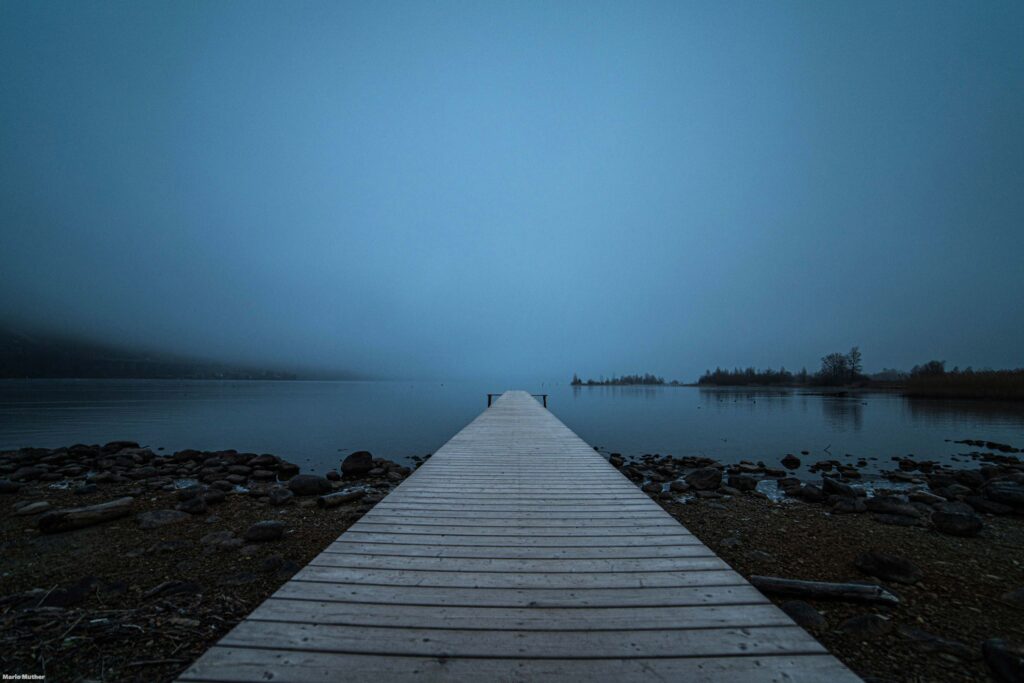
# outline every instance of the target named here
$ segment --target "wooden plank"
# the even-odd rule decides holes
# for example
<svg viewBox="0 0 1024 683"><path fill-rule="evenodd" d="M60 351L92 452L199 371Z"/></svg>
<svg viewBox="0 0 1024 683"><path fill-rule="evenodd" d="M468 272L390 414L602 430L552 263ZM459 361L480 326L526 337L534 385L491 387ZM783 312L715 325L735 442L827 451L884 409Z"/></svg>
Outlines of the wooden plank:
<svg viewBox="0 0 1024 683"><path fill-rule="evenodd" d="M573 535L547 536L543 537L531 535L505 536L471 536L373 533L369 532L350 530L344 535L348 540L392 544L422 544L425 540L435 544L471 546L583 547L621 547L667 545L683 545L700 543L693 536L682 532L674 535L629 535L613 536L603 535L593 536Z"/></svg>
<svg viewBox="0 0 1024 683"><path fill-rule="evenodd" d="M524 518L505 515L494 515L484 518L477 514L453 515L392 515L379 513L364 515L359 521L359 525L391 525L395 524L417 526L461 526L476 527L480 524L509 526L513 524L520 527L555 528L625 527L630 528L650 526L679 526L668 515L656 515L602 518L578 517L574 518L560 517Z"/></svg>
<svg viewBox="0 0 1024 683"><path fill-rule="evenodd" d="M556 573L490 572L396 569L368 569L330 566L325 563L310 563L294 576L295 580L333 583L444 588L485 588L589 589L741 585L744 579L730 569L671 571L619 572L570 572Z"/></svg>
<svg viewBox="0 0 1024 683"><path fill-rule="evenodd" d="M206 653L180 679L190 681L461 680L592 680L819 681L845 683L858 679L702 543L525 392L508 392L434 454L430 459Z"/></svg>
<svg viewBox="0 0 1024 683"><path fill-rule="evenodd" d="M659 681L735 681L745 683L852 683L860 680L829 655L784 655L717 658L684 657L680 658L566 659L512 659L443 657L419 658L382 655L343 654L285 650L237 648L217 646L184 673L181 680L190 682L243 683L271 680L275 683L332 683L340 680L404 682L413 681L612 681L624 683Z"/></svg>
<svg viewBox="0 0 1024 683"><path fill-rule="evenodd" d="M424 536L442 535L451 536L476 536L495 537L514 536L536 538L555 536L591 537L614 538L624 536L630 537L638 535L645 537L670 535L675 536L693 536L680 532L679 526L659 525L629 526L525 526L513 523L506 525L420 525L360 522L349 528L353 531L380 534L394 534Z"/></svg>
<svg viewBox="0 0 1024 683"><path fill-rule="evenodd" d="M352 652L398 656L448 656L455 651L464 657L528 657L532 659L574 657L585 651L590 658L617 659L642 654L649 657L692 656L697 657L745 656L795 653L806 654L824 653L823 647L796 625L737 628L621 631L563 631L557 636L547 632L362 627L350 628L337 625L245 620L223 638L220 644L230 647L286 648L301 641L304 651Z"/></svg>
<svg viewBox="0 0 1024 683"><path fill-rule="evenodd" d="M249 618L256 620L362 626L504 630L560 631L580 629L614 631L645 629L650 630L791 625L791 620L780 610L772 604L729 606L650 607L645 609L645 620L638 625L635 608L535 608L443 607L412 605L370 604L284 599L274 597L263 603Z"/></svg>
<svg viewBox="0 0 1024 683"><path fill-rule="evenodd" d="M427 514L407 509L395 509L379 504L364 516L363 519L374 519L381 517L426 520L437 518L453 519L457 518L475 520L499 519L541 521L548 519L555 521L578 520L600 520L613 521L620 520L626 522L633 520L640 522L656 519L661 520L671 520L676 523L672 517L659 506L648 510L626 514L620 510L601 512L566 510L555 513L541 512L527 509L511 512L488 512L459 510L437 511Z"/></svg>
<svg viewBox="0 0 1024 683"><path fill-rule="evenodd" d="M313 559L310 565L357 568L485 572L553 573L580 572L628 572L687 571L717 569L728 569L728 565L709 551L703 556L631 559L611 558L583 559L467 558L373 555L324 552Z"/></svg>
<svg viewBox="0 0 1024 683"><path fill-rule="evenodd" d="M665 546L631 547L513 547L454 546L426 543L397 545L393 544L363 543L345 540L344 535L341 540L335 542L323 552L356 553L375 555L466 558L562 559L643 558L689 557L714 555L707 547L701 544Z"/></svg>
<svg viewBox="0 0 1024 683"><path fill-rule="evenodd" d="M634 588L614 589L610 588L570 590L476 588L395 586L311 582L293 579L280 588L274 597L333 601L420 605L496 607L651 607L703 605L766 604L768 600L749 584L710 587Z"/></svg>

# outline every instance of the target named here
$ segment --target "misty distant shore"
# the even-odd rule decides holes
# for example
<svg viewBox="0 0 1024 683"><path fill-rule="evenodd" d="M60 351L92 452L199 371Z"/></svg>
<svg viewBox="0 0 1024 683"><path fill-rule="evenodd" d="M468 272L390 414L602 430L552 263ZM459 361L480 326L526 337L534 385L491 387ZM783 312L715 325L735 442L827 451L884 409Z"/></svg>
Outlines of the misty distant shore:
<svg viewBox="0 0 1024 683"><path fill-rule="evenodd" d="M194 380L327 380L360 379L352 373L286 369L185 357L157 351L133 349L76 338L45 334L29 333L0 329L0 379L161 379Z"/></svg>

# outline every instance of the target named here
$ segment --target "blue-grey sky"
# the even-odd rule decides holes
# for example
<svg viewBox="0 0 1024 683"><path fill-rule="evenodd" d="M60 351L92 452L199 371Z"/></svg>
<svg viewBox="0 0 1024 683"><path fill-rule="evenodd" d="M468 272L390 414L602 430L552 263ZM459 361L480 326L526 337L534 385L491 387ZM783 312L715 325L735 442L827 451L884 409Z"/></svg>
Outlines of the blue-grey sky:
<svg viewBox="0 0 1024 683"><path fill-rule="evenodd" d="M1005 2L327 2L6 2L0 6L0 308L3 319L221 358L316 364L393 377L566 376L648 371L688 380L714 365L815 366L822 354L860 344L868 369L908 366L933 357L973 366L1024 366L1024 2Z"/></svg>

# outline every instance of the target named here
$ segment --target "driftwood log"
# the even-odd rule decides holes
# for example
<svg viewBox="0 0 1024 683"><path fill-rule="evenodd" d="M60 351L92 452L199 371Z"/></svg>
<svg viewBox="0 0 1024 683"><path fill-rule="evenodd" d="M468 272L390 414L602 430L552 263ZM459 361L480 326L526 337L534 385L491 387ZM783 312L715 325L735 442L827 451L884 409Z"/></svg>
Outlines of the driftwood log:
<svg viewBox="0 0 1024 683"><path fill-rule="evenodd" d="M877 584L836 583L790 579L762 576L750 576L750 583L764 593L810 599L815 599L881 603L892 605L899 605L899 597Z"/></svg>
<svg viewBox="0 0 1024 683"><path fill-rule="evenodd" d="M43 514L38 521L38 528L43 533L54 533L81 528L118 518L130 513L134 497L124 497L100 504L85 507L56 510Z"/></svg>
<svg viewBox="0 0 1024 683"><path fill-rule="evenodd" d="M319 507L328 508L333 508L351 502L358 500L365 496L365 491L361 490L356 491L333 493L318 497L317 503Z"/></svg>

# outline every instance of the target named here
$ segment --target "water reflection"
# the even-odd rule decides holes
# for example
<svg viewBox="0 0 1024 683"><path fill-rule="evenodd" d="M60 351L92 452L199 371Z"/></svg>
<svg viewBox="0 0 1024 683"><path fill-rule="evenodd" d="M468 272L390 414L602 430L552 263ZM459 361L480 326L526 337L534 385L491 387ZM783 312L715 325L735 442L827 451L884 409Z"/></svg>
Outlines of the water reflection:
<svg viewBox="0 0 1024 683"><path fill-rule="evenodd" d="M832 397L821 397L820 402L824 418L831 427L838 431L844 431L851 428L855 431L861 431L863 424L864 403L860 398Z"/></svg>
<svg viewBox="0 0 1024 683"><path fill-rule="evenodd" d="M155 381L0 381L0 449L32 445L49 447L130 439L169 451L189 447L212 450L225 448L277 454L320 471L338 467L338 460L349 450L366 449L392 460L432 452L486 407L486 393L502 390L492 382L218 382ZM533 393L548 393L550 410L590 444L626 454L706 455L728 463L746 459L777 463L785 454L807 451L806 462L840 453L889 461L889 456L909 453L941 461L964 449L946 440L976 438L1024 446L1024 406L968 402L906 400L895 394L828 395L796 389L708 388L640 386L579 387L508 382Z"/></svg>
<svg viewBox="0 0 1024 683"><path fill-rule="evenodd" d="M974 421L980 420L1011 425L1019 425L1024 423L1024 404L1011 402L937 400L931 399L904 399L904 409L911 420L932 424L943 424L951 422Z"/></svg>

